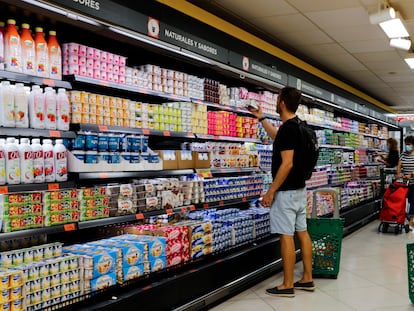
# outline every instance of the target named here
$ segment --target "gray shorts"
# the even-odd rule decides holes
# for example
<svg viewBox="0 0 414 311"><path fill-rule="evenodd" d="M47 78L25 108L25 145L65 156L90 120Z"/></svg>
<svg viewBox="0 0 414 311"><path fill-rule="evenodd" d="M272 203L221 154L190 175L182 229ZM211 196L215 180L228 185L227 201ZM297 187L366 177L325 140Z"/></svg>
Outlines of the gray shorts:
<svg viewBox="0 0 414 311"><path fill-rule="evenodd" d="M271 232L286 235L294 235L295 231L307 231L306 212L306 188L301 189L282 191L277 191L273 202L270 211Z"/></svg>

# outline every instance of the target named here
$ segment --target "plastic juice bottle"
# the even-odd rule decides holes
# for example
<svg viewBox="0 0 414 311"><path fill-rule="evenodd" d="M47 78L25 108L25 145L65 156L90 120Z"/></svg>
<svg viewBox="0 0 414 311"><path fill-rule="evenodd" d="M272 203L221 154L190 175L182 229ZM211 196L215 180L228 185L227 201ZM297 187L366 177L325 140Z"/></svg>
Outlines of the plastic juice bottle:
<svg viewBox="0 0 414 311"><path fill-rule="evenodd" d="M45 97L43 91L39 85L33 85L30 93L28 102L29 110L29 124L31 128L41 129L45 129L45 114L46 116L45 107Z"/></svg>
<svg viewBox="0 0 414 311"><path fill-rule="evenodd" d="M34 75L36 74L35 67L35 45L34 41L30 32L30 28L29 24L24 23L23 25L22 23L21 39L22 61L22 71L27 74Z"/></svg>
<svg viewBox="0 0 414 311"><path fill-rule="evenodd" d="M15 127L14 108L14 93L9 81L2 81L0 85L0 126L9 127Z"/></svg>
<svg viewBox="0 0 414 311"><path fill-rule="evenodd" d="M55 169L56 181L60 182L62 181L66 181L68 177L67 174L68 170L67 169L67 151L62 139L58 139L55 141L55 145L53 149L54 155L54 165Z"/></svg>
<svg viewBox="0 0 414 311"><path fill-rule="evenodd" d="M14 137L8 137L4 146L6 159L6 184L20 184L20 157L19 150Z"/></svg>
<svg viewBox="0 0 414 311"><path fill-rule="evenodd" d="M22 138L21 137L19 147L20 161L21 183L25 183L25 184L34 182L33 169L33 152L31 147L29 143L29 139L27 138Z"/></svg>
<svg viewBox="0 0 414 311"><path fill-rule="evenodd" d="M57 98L57 111L56 115L57 121L57 129L60 130L65 130L65 131L69 130L70 112L70 103L65 89L64 88L60 88L58 89Z"/></svg>
<svg viewBox="0 0 414 311"><path fill-rule="evenodd" d="M51 139L45 139L43 142L43 147L42 145L43 151L44 161L45 181L48 182L54 182L55 180L54 156L54 150Z"/></svg>
<svg viewBox="0 0 414 311"><path fill-rule="evenodd" d="M7 27L6 32L4 38L4 43L5 65L5 69L11 71L20 72L22 71L21 58L21 48L20 37L16 28L16 21L10 18L7 22Z"/></svg>
<svg viewBox="0 0 414 311"><path fill-rule="evenodd" d="M34 42L35 40L36 70L36 75L42 77L49 77L48 64L48 46L43 34L43 28L39 27L35 27L35 37Z"/></svg>
<svg viewBox="0 0 414 311"><path fill-rule="evenodd" d="M54 89L50 87L46 87L45 90L45 113L46 111L45 118L45 128L48 129L56 130L57 126L56 115L57 104L56 99L56 93Z"/></svg>
<svg viewBox="0 0 414 311"><path fill-rule="evenodd" d="M4 146L6 141L4 140L6 139L0 139L0 185L4 185L6 182L6 163L5 152L5 148Z"/></svg>
<svg viewBox="0 0 414 311"><path fill-rule="evenodd" d="M31 145L33 153L33 171L34 183L44 183L45 181L44 159L43 149L41 144L40 143L40 139L36 138L34 138Z"/></svg>
<svg viewBox="0 0 414 311"><path fill-rule="evenodd" d="M21 128L28 128L29 126L28 109L28 95L23 84L24 83L16 83L15 85L14 96L14 110L15 122L15 126Z"/></svg>
<svg viewBox="0 0 414 311"><path fill-rule="evenodd" d="M49 74L50 78L61 80L62 78L62 62L61 49L58 43L56 36L56 31L49 31L48 45L49 53Z"/></svg>

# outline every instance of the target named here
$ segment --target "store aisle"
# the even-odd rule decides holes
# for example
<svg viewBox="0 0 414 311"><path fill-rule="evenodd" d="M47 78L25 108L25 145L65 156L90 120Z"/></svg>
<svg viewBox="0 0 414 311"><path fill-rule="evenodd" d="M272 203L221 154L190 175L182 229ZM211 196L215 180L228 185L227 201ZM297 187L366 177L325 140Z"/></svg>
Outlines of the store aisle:
<svg viewBox="0 0 414 311"><path fill-rule="evenodd" d="M265 289L281 283L282 274L280 273L245 291L210 310L217 311L302 311L307 310L330 311L402 311L414 309L408 295L406 243L414 243L414 233L404 233L397 235L392 233L382 234L377 233L379 221L374 221L357 231L344 238L342 248L342 254L340 266L340 272L337 279L314 279L317 287L314 293L296 290L296 298L271 297L265 294ZM300 261L296 266L296 274L298 280L302 267Z"/></svg>

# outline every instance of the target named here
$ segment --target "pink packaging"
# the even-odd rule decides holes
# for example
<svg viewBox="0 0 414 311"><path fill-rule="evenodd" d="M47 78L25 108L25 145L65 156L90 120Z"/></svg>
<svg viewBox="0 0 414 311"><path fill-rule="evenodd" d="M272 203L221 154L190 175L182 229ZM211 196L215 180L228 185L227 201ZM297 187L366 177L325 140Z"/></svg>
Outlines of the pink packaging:
<svg viewBox="0 0 414 311"><path fill-rule="evenodd" d="M85 56L86 58L86 51L87 47L84 45L80 45L79 43L78 49L79 47L78 54L80 56Z"/></svg>
<svg viewBox="0 0 414 311"><path fill-rule="evenodd" d="M119 78L118 83L123 84L127 83L126 82L126 77L121 75L119 75Z"/></svg>
<svg viewBox="0 0 414 311"><path fill-rule="evenodd" d="M95 48L89 47L87 47L86 50L86 57L89 58L93 59L94 57L95 52Z"/></svg>
<svg viewBox="0 0 414 311"><path fill-rule="evenodd" d="M107 81L112 82L114 81L114 75L112 73L108 72L107 77Z"/></svg>
<svg viewBox="0 0 414 311"><path fill-rule="evenodd" d="M68 57L68 64L69 66L74 65L78 65L78 56L74 55L72 55Z"/></svg>
<svg viewBox="0 0 414 311"><path fill-rule="evenodd" d="M69 68L69 74L75 74L73 75L79 74L79 66L77 65L70 65Z"/></svg>
<svg viewBox="0 0 414 311"><path fill-rule="evenodd" d="M113 60L114 65L119 65L120 57L119 55L115 54L114 53Z"/></svg>
<svg viewBox="0 0 414 311"><path fill-rule="evenodd" d="M115 83L119 83L119 76L117 74L113 74L113 82Z"/></svg>
<svg viewBox="0 0 414 311"><path fill-rule="evenodd" d="M94 59L96 60L100 60L101 58L101 51L99 49L95 49L94 52Z"/></svg>
<svg viewBox="0 0 414 311"><path fill-rule="evenodd" d="M103 80L105 80L106 82L107 78L107 72L105 71L101 71L100 75L100 79Z"/></svg>
<svg viewBox="0 0 414 311"><path fill-rule="evenodd" d="M108 63L107 66L107 70L105 70L109 73L113 73L113 67L114 67L112 63Z"/></svg>
<svg viewBox="0 0 414 311"><path fill-rule="evenodd" d="M79 53L80 45L77 43L68 43L64 45L67 47L67 53L70 55L78 55ZM65 46L64 48L64 53L65 51Z"/></svg>
<svg viewBox="0 0 414 311"><path fill-rule="evenodd" d="M94 70L98 70L98 71L100 70L100 66L101 64L100 60L94 60L93 67Z"/></svg>
<svg viewBox="0 0 414 311"><path fill-rule="evenodd" d="M119 66L119 75L124 76L126 75L126 67L124 66Z"/></svg>
<svg viewBox="0 0 414 311"><path fill-rule="evenodd" d="M109 54L105 51L100 51L100 58L102 62L107 62L108 60L108 55L106 54Z"/></svg>
<svg viewBox="0 0 414 311"><path fill-rule="evenodd" d="M87 77L93 78L94 76L94 72L93 68L91 68L87 67L86 74Z"/></svg>
<svg viewBox="0 0 414 311"><path fill-rule="evenodd" d="M62 74L65 75L69 75L69 66L67 65L63 65L62 68Z"/></svg>
<svg viewBox="0 0 414 311"><path fill-rule="evenodd" d="M86 66L86 57L83 56L79 56L78 59L78 64L81 66Z"/></svg>
<svg viewBox="0 0 414 311"><path fill-rule="evenodd" d="M93 72L93 78L98 79L102 78L101 77L100 70L98 69L94 69Z"/></svg>
<svg viewBox="0 0 414 311"><path fill-rule="evenodd" d="M92 68L93 70L94 64L94 60L90 58L87 58L86 61L86 67L88 68Z"/></svg>
<svg viewBox="0 0 414 311"><path fill-rule="evenodd" d="M114 54L107 52L107 63L113 64L114 58Z"/></svg>
<svg viewBox="0 0 414 311"><path fill-rule="evenodd" d="M86 66L79 66L79 74L83 76L86 76L87 69Z"/></svg>
<svg viewBox="0 0 414 311"><path fill-rule="evenodd" d="M112 71L114 75L118 75L119 73L119 65L114 65L113 67L113 71Z"/></svg>
<svg viewBox="0 0 414 311"><path fill-rule="evenodd" d="M119 66L126 66L126 57L122 56L120 56L119 59Z"/></svg>
<svg viewBox="0 0 414 311"><path fill-rule="evenodd" d="M101 71L107 71L107 63L102 61L101 59L100 67Z"/></svg>

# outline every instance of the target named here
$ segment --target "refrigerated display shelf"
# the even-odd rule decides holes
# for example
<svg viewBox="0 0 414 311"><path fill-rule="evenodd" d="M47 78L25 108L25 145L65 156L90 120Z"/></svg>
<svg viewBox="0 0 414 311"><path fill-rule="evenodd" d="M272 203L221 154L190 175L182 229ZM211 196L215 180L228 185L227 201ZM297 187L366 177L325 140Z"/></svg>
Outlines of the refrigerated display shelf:
<svg viewBox="0 0 414 311"><path fill-rule="evenodd" d="M36 191L56 190L63 189L76 188L76 185L74 181L67 181L63 182L41 183L22 184L8 185L0 186L0 194L13 193L19 192Z"/></svg>
<svg viewBox="0 0 414 311"><path fill-rule="evenodd" d="M328 129L340 132L350 133L354 134L361 135L368 137L376 138L384 140L388 138L386 138L380 137L380 136L367 133L357 132L359 131L354 131L347 129L339 128L337 127L319 123L307 121L307 123L311 126L321 128Z"/></svg>
<svg viewBox="0 0 414 311"><path fill-rule="evenodd" d="M197 138L207 140L220 140L224 141L241 142L247 142L258 143L262 143L261 139L249 138L236 137L228 136L217 135L203 134L197 134L196 132L195 137Z"/></svg>
<svg viewBox="0 0 414 311"><path fill-rule="evenodd" d="M258 172L260 171L259 167L237 167L233 168L211 168L210 170L213 175L216 174L238 173L243 173Z"/></svg>
<svg viewBox="0 0 414 311"><path fill-rule="evenodd" d="M21 73L13 72L4 70L0 70L0 80L4 80L5 79L11 81L41 85L68 89L72 89L71 83L67 81L46 78L29 75Z"/></svg>
<svg viewBox="0 0 414 311"><path fill-rule="evenodd" d="M0 136L24 137L31 137L54 138L66 138L71 139L76 137L76 134L74 132L70 131L51 130L45 129L22 128L0 127Z"/></svg>

